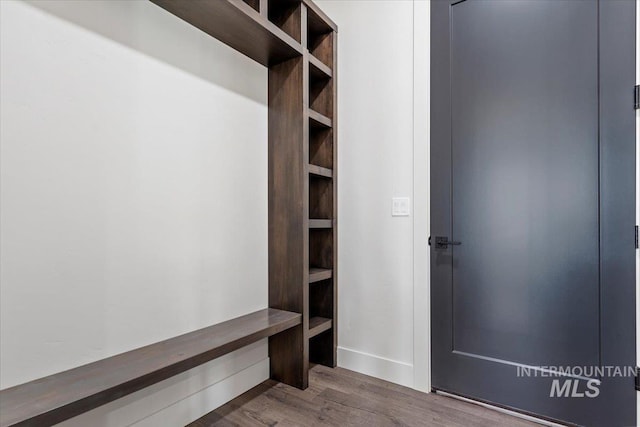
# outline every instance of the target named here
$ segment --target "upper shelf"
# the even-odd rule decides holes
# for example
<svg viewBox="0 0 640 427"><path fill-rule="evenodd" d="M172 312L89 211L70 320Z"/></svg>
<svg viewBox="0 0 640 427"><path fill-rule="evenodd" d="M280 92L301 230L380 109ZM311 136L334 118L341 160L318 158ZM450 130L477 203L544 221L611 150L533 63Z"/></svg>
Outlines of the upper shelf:
<svg viewBox="0 0 640 427"><path fill-rule="evenodd" d="M278 27L242 0L149 0L161 7L263 65L267 66L278 63L291 58L302 55L303 51L302 45Z"/></svg>

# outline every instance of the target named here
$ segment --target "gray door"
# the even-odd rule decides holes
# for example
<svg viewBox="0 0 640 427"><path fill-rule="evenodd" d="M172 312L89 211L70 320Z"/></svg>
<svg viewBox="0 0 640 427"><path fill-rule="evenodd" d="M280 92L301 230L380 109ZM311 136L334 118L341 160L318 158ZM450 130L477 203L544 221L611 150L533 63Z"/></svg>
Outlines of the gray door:
<svg viewBox="0 0 640 427"><path fill-rule="evenodd" d="M635 1L559 0L443 0L432 2L432 150L431 154L432 264L432 387L546 418L584 425L635 425L636 409L634 379L630 374L635 363L635 159L633 93L635 58ZM556 376L553 371L570 369L568 376ZM619 376L608 366L622 368Z"/></svg>

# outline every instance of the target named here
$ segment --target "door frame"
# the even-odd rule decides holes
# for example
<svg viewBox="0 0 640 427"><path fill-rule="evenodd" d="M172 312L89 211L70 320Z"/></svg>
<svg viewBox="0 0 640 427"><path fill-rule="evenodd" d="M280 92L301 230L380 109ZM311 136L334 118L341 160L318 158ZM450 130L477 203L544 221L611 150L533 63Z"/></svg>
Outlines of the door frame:
<svg viewBox="0 0 640 427"><path fill-rule="evenodd" d="M636 76L636 0L614 2L597 0L599 13L599 82L600 112L599 125L600 175L600 243L601 341L603 365L626 366L636 364L636 256L633 228L636 222L636 144L619 135L627 135L630 130L636 136L636 113L633 109L632 94ZM475 0L431 1L430 78L430 121L429 158L430 182L434 182L435 174L433 165L443 161L450 162L447 152L430 142L450 137L449 120L449 103L434 100L448 99L449 76L440 70L439 63L449 63L449 38L433 36L439 32L448 31L449 8L456 3ZM446 221L440 221L434 207L441 203L446 191L435 189L429 184L430 210L430 234L452 236ZM431 247L429 271L429 293L432 305L434 301L432 283L437 283L438 270L434 263L434 253ZM619 379L627 387L634 388L633 377ZM429 318L431 325L436 325L432 318L434 311L430 310ZM618 99L629 99L628 104L622 105ZM433 339L434 331L430 330L429 336ZM635 410L636 398L632 404ZM620 252L621 247L628 248Z"/></svg>
<svg viewBox="0 0 640 427"><path fill-rule="evenodd" d="M430 268L428 240L430 225L430 162L430 75L431 1L413 1L413 82L414 88L413 111L413 229L414 236L413 241L413 388L427 393L431 391L431 347Z"/></svg>

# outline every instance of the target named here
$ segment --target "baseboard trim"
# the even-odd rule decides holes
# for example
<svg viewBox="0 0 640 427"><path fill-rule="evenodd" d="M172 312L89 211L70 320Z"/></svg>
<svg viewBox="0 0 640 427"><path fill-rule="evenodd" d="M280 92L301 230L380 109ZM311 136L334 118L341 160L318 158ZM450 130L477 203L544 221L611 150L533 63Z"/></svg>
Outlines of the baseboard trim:
<svg viewBox="0 0 640 427"><path fill-rule="evenodd" d="M267 379L269 375L268 343L266 339L250 345L175 376L61 423L58 427L83 427L87 426L114 427L130 426L143 427L170 427L188 424L231 400Z"/></svg>
<svg viewBox="0 0 640 427"><path fill-rule="evenodd" d="M394 360L374 355L343 347L338 347L338 366L357 372L409 387L413 387L414 371L413 365L408 363Z"/></svg>
<svg viewBox="0 0 640 427"><path fill-rule="evenodd" d="M143 427L176 426L185 425L196 420L254 387L269 378L269 359L265 359L209 387L183 399L164 409L132 425L131 427Z"/></svg>

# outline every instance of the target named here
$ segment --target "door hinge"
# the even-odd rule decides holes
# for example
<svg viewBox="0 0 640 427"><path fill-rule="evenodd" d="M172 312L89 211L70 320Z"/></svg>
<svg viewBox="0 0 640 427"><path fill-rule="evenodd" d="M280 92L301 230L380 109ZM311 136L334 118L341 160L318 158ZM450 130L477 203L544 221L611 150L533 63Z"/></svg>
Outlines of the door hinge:
<svg viewBox="0 0 640 427"><path fill-rule="evenodd" d="M636 367L635 385L636 390L639 391L640 391L640 367Z"/></svg>
<svg viewBox="0 0 640 427"><path fill-rule="evenodd" d="M638 249L640 248L639 230L639 226L637 224L635 227L635 248Z"/></svg>
<svg viewBox="0 0 640 427"><path fill-rule="evenodd" d="M428 245L431 246L431 236L429 236L428 239Z"/></svg>
<svg viewBox="0 0 640 427"><path fill-rule="evenodd" d="M640 109L640 85L635 85L634 88L634 109L636 110Z"/></svg>

